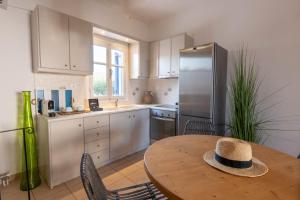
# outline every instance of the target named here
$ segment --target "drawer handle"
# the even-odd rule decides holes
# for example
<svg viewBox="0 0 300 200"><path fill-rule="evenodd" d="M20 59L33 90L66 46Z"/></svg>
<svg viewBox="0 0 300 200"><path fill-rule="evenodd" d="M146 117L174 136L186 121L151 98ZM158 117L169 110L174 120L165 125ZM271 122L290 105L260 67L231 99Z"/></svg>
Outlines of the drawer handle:
<svg viewBox="0 0 300 200"><path fill-rule="evenodd" d="M99 136L101 134L97 132L97 136Z"/></svg>
<svg viewBox="0 0 300 200"><path fill-rule="evenodd" d="M133 115L133 118L135 118L135 115Z"/></svg>
<svg viewBox="0 0 300 200"><path fill-rule="evenodd" d="M100 156L97 156L97 159L100 159Z"/></svg>
<svg viewBox="0 0 300 200"><path fill-rule="evenodd" d="M80 124L77 126L82 127L82 125Z"/></svg>
<svg viewBox="0 0 300 200"><path fill-rule="evenodd" d="M132 116L128 116L129 120L131 117Z"/></svg>
<svg viewBox="0 0 300 200"><path fill-rule="evenodd" d="M99 143L98 145L97 143L97 147L100 147Z"/></svg>
<svg viewBox="0 0 300 200"><path fill-rule="evenodd" d="M99 121L96 122L99 123Z"/></svg>

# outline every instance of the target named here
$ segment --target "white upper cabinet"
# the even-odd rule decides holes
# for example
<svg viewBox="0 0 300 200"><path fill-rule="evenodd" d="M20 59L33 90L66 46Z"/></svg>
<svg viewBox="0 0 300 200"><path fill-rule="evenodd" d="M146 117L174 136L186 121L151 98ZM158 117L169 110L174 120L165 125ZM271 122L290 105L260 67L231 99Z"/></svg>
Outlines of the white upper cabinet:
<svg viewBox="0 0 300 200"><path fill-rule="evenodd" d="M130 75L130 79L145 79L149 77L149 44L148 42L144 42L140 41L138 42L129 44L129 57Z"/></svg>
<svg viewBox="0 0 300 200"><path fill-rule="evenodd" d="M158 61L158 78L163 78L178 77L179 75L179 70L180 62L179 64L180 54L180 50L183 49L188 48L193 46L193 39L185 34L181 34L181 35L176 36L159 41L159 46L157 50L155 46L155 42L154 41L151 45L150 55L151 59L150 64L151 62L151 67L150 71L155 71L156 68L155 63L157 59Z"/></svg>
<svg viewBox="0 0 300 200"><path fill-rule="evenodd" d="M93 71L91 66L93 66L92 62L93 56L92 57L93 52L92 48L93 44L93 28L91 24L85 21L73 17L69 17L69 22L70 44L70 61L71 69L73 70L85 72L90 73L94 72Z"/></svg>
<svg viewBox="0 0 300 200"><path fill-rule="evenodd" d="M38 52L40 60L39 64L41 69L51 69L64 70L69 69L69 41L68 20L68 16L57 12L53 12L52 10L42 7L38 7L35 14L38 19L37 21L37 25L33 31L37 31L39 39L39 52Z"/></svg>
<svg viewBox="0 0 300 200"><path fill-rule="evenodd" d="M158 78L159 62L159 47L160 43L159 41L155 41L150 44L150 73L149 77L152 78Z"/></svg>
<svg viewBox="0 0 300 200"><path fill-rule="evenodd" d="M170 38L160 41L159 50L159 77L168 77L170 76L171 58L171 39Z"/></svg>
<svg viewBox="0 0 300 200"><path fill-rule="evenodd" d="M174 76L178 76L179 74L179 68L180 62L179 64L180 56L180 50L185 48L186 47L185 40L185 35L179 35L172 38L172 42L171 55L172 53L171 60L171 75Z"/></svg>
<svg viewBox="0 0 300 200"><path fill-rule="evenodd" d="M92 60L92 50L93 32L91 24L82 20L72 17L38 5L34 11L33 11L31 19L32 33L33 69L34 72L42 72L57 73L70 74L87 75L92 74L93 69Z"/></svg>

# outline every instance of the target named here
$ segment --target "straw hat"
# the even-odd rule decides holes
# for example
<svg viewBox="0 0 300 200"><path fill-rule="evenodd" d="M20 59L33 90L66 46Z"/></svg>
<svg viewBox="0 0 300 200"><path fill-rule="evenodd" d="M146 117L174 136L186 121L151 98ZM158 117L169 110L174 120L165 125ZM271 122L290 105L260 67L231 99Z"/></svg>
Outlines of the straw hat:
<svg viewBox="0 0 300 200"><path fill-rule="evenodd" d="M232 138L227 138L225 137L218 140L216 145L216 149L206 152L203 156L204 160L210 165L218 169L231 174L239 176L252 177L262 176L268 172L267 166L262 162L252 156L252 152L251 145L245 141Z"/></svg>

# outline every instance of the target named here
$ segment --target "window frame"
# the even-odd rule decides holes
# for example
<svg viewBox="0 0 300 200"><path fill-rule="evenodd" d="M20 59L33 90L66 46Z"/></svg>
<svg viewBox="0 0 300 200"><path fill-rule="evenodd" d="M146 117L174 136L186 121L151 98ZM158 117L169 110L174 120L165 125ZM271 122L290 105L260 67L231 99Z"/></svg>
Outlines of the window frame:
<svg viewBox="0 0 300 200"><path fill-rule="evenodd" d="M115 40L102 36L95 34L94 33L93 46L96 45L101 46L106 48L106 63L96 62L95 62L93 57L93 65L96 64L106 65L107 74L106 72L107 95L105 96L100 96L94 95L93 76L92 74L90 77L90 81L89 79L90 85L90 96L93 98L97 98L101 100L108 100L108 101L117 99L126 100L128 99L128 89L127 91L129 78L128 79L129 55L129 46L127 43ZM112 67L114 66L111 61L111 51L114 50L123 51L124 60L123 67L122 65L123 71L123 88L123 95L121 96L113 96L112 79Z"/></svg>

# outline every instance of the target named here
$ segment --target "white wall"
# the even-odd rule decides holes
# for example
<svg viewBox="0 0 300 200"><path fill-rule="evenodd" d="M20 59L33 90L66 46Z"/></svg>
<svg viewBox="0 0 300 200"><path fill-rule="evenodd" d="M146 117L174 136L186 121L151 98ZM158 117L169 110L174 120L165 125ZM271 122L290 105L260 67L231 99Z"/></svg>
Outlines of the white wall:
<svg viewBox="0 0 300 200"><path fill-rule="evenodd" d="M83 104L85 99L89 97L88 84L87 77L77 76L42 74L32 74L30 23L30 10L34 8L37 3L44 5L65 13L87 20L103 27L143 40L147 40L148 36L148 26L142 22L126 17L126 13L119 6L111 4L107 1L93 0L22 0L8 0L9 5L8 10L4 10L0 9L0 90L1 94L0 103L1 107L0 118L0 130L10 129L18 126L18 107L19 101L17 93L23 90L46 89L51 89L68 88L73 89L74 97L78 100L79 104ZM19 153L20 151L17 136L14 133L10 134L0 135L0 174L9 169L11 173L15 173L19 171ZM129 81L129 102L141 102L142 91L146 89L146 81Z"/></svg>
<svg viewBox="0 0 300 200"><path fill-rule="evenodd" d="M267 112L267 115L279 121L273 128L290 129L299 131L270 131L271 137L267 141L267 145L295 156L300 153L300 106L299 102L300 96L299 88L300 84L300 63L299 59L300 53L300 0L244 0L246 1L234 0L221 1L213 0L203 0L194 2L191 8L172 18L161 21L150 26L150 31L151 40L156 40L168 37L179 33L186 32L194 38L195 44L203 44L208 42L215 41L225 48L229 50L230 54L244 43L247 44L250 51L255 52L259 69L259 74L264 78L260 96L261 98L282 87L287 86L285 88L267 100L266 105L270 105L277 102L279 104ZM232 70L232 66L230 63L228 76Z"/></svg>

